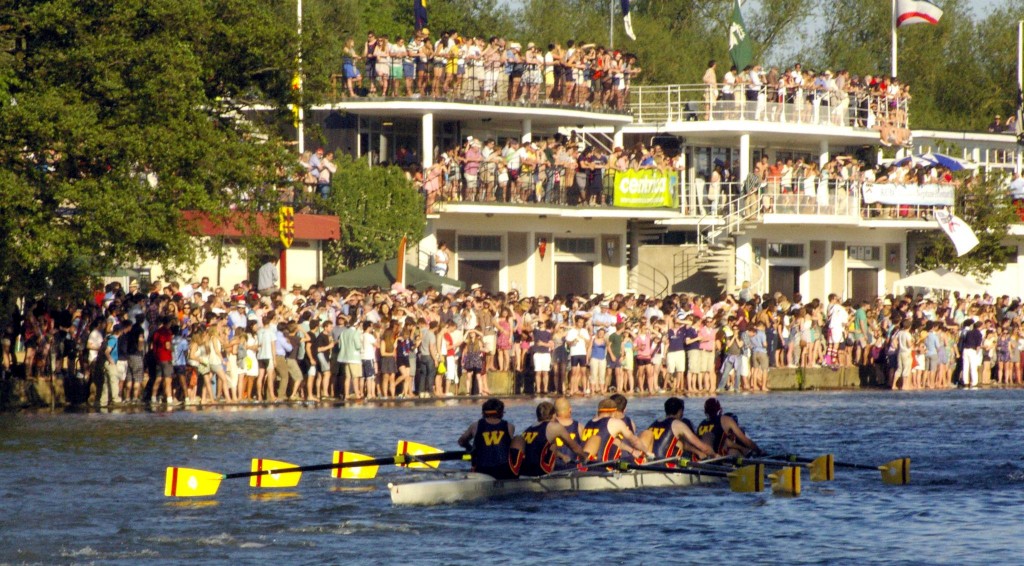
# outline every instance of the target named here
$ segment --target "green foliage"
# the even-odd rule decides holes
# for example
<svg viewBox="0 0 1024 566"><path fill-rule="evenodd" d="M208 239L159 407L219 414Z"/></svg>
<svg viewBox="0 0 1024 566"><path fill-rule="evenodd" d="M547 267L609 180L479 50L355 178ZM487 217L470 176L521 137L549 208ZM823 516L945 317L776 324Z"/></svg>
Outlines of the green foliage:
<svg viewBox="0 0 1024 566"><path fill-rule="evenodd" d="M358 160L343 155L337 163L338 170L332 181L332 191L325 203L329 211L339 216L342 235L339 241L331 243L326 255L325 273L332 273L395 257L401 238L406 235L411 245L422 239L425 224L423 199L400 168L393 166L371 168L364 159Z"/></svg>
<svg viewBox="0 0 1024 566"><path fill-rule="evenodd" d="M1014 111L1016 104L1016 25L1024 11L1024 0L1003 0L999 8L982 20L973 16L970 0L948 0L939 3L945 12L938 25L911 25L898 30L899 51L898 78L912 87L911 124L913 128L926 129L983 131L995 114L1007 115ZM853 74L889 75L891 71L891 15L889 2L865 2L858 0L821 0L822 10L826 15L826 26L806 54L811 66L819 68L846 68Z"/></svg>
<svg viewBox="0 0 1024 566"><path fill-rule="evenodd" d="M0 287L11 294L64 291L79 288L87 275L143 262L189 265L197 259L197 243L181 220L182 209L224 216L233 208L245 213L258 209L274 196L269 189L281 165L295 162L277 143L254 143L254 129L236 110L251 98L279 104L288 100L295 30L260 4L238 0L65 0L23 1L9 2L0 16L0 43L21 45L0 77L0 202L4 203L0 227Z"/></svg>
<svg viewBox="0 0 1024 566"><path fill-rule="evenodd" d="M957 192L954 212L973 229L979 241L979 245L966 255L958 258L952 242L943 232L935 230L924 233L923 245L919 247L915 263L926 269L944 267L966 275L974 275L984 282L994 271L1003 269L1014 252L1004 244L1010 226L1020 221L1010 200L1004 178L990 174L987 180L968 178Z"/></svg>

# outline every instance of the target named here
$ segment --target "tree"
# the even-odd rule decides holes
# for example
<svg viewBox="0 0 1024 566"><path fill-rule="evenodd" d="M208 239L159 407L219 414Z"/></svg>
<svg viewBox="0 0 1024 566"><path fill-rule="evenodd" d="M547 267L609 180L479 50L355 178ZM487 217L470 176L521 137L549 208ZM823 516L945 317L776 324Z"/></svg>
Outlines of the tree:
<svg viewBox="0 0 1024 566"><path fill-rule="evenodd" d="M0 202L4 202L0 223L0 288L12 295L82 291L84 278L124 265L153 262L184 265L195 263L199 241L180 214L185 209L223 217L254 212L274 198L280 171L296 162L272 137L268 139L239 113L244 106L257 101L282 109L289 99L296 44L294 22L284 22L262 4L240 0L118 0L13 0L0 14L0 44L15 47L5 60L11 65L0 73Z"/></svg>
<svg viewBox="0 0 1024 566"><path fill-rule="evenodd" d="M327 255L325 271L329 273L354 268L395 257L401 238L407 236L410 242L418 242L422 237L425 224L423 199L407 178L404 171L396 166L370 167L365 160L342 156L337 163L339 169L333 179L332 191L325 203L328 210L339 217L342 231L341 239L330 244Z"/></svg>
<svg viewBox="0 0 1024 566"><path fill-rule="evenodd" d="M1005 245L1010 225L1020 223L1006 189L1005 180L991 173L986 181L976 177L968 178L957 191L954 212L973 229L979 240L979 245L966 255L958 258L955 248L949 238L941 231L934 230L922 233L915 263L926 269L942 267L967 275L973 275L984 281L995 271L1003 269L1016 250Z"/></svg>

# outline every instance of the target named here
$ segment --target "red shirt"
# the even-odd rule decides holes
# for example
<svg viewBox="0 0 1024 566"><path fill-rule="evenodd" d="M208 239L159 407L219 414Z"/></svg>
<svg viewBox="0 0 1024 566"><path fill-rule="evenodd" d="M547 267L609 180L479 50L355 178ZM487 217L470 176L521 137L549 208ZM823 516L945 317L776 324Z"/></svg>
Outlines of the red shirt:
<svg viewBox="0 0 1024 566"><path fill-rule="evenodd" d="M167 327L162 327L155 332L152 338L152 348L158 362L165 363L170 363L172 360L171 342L173 338L171 331Z"/></svg>

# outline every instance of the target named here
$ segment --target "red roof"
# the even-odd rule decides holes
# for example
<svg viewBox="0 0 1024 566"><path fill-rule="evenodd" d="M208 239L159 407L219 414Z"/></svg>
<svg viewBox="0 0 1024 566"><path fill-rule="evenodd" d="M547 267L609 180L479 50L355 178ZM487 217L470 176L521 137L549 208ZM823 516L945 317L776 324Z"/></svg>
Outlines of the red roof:
<svg viewBox="0 0 1024 566"><path fill-rule="evenodd" d="M276 213L256 213L252 231L239 229L239 225L249 228L250 224L246 216L236 213L223 220L210 218L208 214L196 211L182 211L183 218L188 222L195 224L202 235L209 236L238 237L245 235L259 235L276 239L279 235L279 220ZM295 240L337 240L340 236L340 221L337 216L294 213Z"/></svg>

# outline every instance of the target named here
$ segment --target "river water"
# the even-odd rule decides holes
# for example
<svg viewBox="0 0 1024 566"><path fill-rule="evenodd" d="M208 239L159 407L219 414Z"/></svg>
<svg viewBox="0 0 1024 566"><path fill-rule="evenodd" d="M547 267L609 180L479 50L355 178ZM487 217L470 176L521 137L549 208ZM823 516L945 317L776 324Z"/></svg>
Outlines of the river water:
<svg viewBox="0 0 1024 566"><path fill-rule="evenodd" d="M246 480L225 480L214 499L174 500L163 497L164 468L172 464L224 472L247 471L250 457L279 459L302 465L328 462L335 448L388 456L400 437L455 450L455 438L480 411L476 405L456 402L396 407L230 409L116 414L24 414L0 416L0 563L269 563L443 564L516 563L663 564L667 562L1020 564L1024 542L1024 451L1020 422L1024 391L991 390L906 394L883 392L780 394L724 397L725 410L737 412L747 431L769 451L815 455L832 452L838 460L877 464L903 455L912 458L912 483L904 487L884 486L878 473L838 469L836 482L812 484L804 475L804 492L799 498L733 493L723 486L534 496L434 508L398 508L390 505L386 485L409 473L385 467L371 483L342 483L321 472L305 474L300 485L283 493L250 489ZM643 425L660 415L662 399L633 400L627 412ZM506 416L521 429L533 422L533 402L512 401ZM586 420L597 406L594 400L576 402L576 418ZM703 398L687 401L687 415L697 421Z"/></svg>

